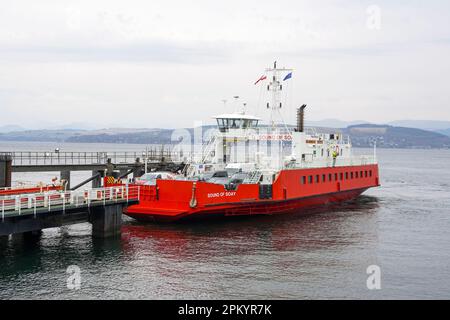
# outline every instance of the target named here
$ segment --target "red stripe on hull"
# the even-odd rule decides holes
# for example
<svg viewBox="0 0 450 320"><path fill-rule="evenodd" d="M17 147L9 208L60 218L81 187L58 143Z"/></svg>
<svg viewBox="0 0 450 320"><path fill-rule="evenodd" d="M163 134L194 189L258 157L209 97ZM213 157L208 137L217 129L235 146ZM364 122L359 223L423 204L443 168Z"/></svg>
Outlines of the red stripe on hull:
<svg viewBox="0 0 450 320"><path fill-rule="evenodd" d="M151 209L147 212L136 212L128 210L125 214L138 220L144 221L167 222L171 222L181 220L212 218L222 217L281 214L294 213L298 212L301 208L313 207L323 205L330 203L345 201L356 198L368 188L361 189L349 190L345 191L287 200L278 200L258 201L250 203L245 202L229 204L209 206L199 209L195 209L184 211L172 212L170 215L165 212L157 212L157 210Z"/></svg>

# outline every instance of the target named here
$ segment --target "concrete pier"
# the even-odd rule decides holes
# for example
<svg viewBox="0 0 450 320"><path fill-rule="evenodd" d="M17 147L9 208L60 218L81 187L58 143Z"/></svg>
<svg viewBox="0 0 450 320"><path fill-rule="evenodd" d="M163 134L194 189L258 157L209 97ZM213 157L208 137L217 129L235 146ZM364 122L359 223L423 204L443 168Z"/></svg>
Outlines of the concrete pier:
<svg viewBox="0 0 450 320"><path fill-rule="evenodd" d="M41 231L43 230L32 230L34 231L30 231L22 233L24 240L35 241L40 240L41 237L43 232Z"/></svg>
<svg viewBox="0 0 450 320"><path fill-rule="evenodd" d="M11 187L11 183L12 163L12 157L8 155L0 155L0 188Z"/></svg>
<svg viewBox="0 0 450 320"><path fill-rule="evenodd" d="M121 232L122 218L123 204L119 204L115 205L111 205L106 207L97 207L91 208L90 217L90 221L92 225L92 236L95 238L103 238L115 236L119 236Z"/></svg>
<svg viewBox="0 0 450 320"><path fill-rule="evenodd" d="M6 236L0 236L0 245L5 244L7 244L9 240L9 235L4 235Z"/></svg>

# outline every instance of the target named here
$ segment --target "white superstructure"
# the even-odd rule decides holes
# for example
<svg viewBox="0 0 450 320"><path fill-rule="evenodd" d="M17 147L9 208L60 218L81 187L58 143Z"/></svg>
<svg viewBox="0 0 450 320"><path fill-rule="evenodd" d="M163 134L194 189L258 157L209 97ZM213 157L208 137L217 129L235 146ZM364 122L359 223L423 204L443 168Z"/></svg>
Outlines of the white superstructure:
<svg viewBox="0 0 450 320"><path fill-rule="evenodd" d="M186 172L189 177L209 172L228 169L239 170L243 172L258 172L275 173L283 169L340 166L376 163L375 156L353 157L350 137L344 137L340 132L328 133L305 133L303 122L304 105L297 111L297 127L289 127L285 123L277 124L274 119L281 116L280 110L283 106L280 97L283 86L280 78L292 72L292 69L277 69L276 62L272 68L266 69L266 78L269 82L265 86L271 97L265 106L271 111L270 124L266 126L260 126L260 118L245 113L245 111L222 114L214 117L217 122L218 130L214 133L204 149L200 158L192 162Z"/></svg>

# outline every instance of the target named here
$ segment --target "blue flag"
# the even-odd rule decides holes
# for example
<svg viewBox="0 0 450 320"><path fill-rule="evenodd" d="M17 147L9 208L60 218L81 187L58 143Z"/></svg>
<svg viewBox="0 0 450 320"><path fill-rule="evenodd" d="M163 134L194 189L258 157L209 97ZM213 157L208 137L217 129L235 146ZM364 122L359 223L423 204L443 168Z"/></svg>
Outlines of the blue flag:
<svg viewBox="0 0 450 320"><path fill-rule="evenodd" d="M287 74L283 80L284 81L285 81L292 78L292 72L291 72Z"/></svg>

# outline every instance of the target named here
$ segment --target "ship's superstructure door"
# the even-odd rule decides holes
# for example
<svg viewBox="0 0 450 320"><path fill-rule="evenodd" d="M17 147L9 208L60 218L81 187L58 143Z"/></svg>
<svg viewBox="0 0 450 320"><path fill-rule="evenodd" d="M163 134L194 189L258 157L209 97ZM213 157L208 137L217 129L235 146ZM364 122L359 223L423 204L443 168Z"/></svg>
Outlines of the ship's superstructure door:
<svg viewBox="0 0 450 320"><path fill-rule="evenodd" d="M272 199L272 195L273 191L272 188L272 184L260 184L259 187L259 198L262 199Z"/></svg>

